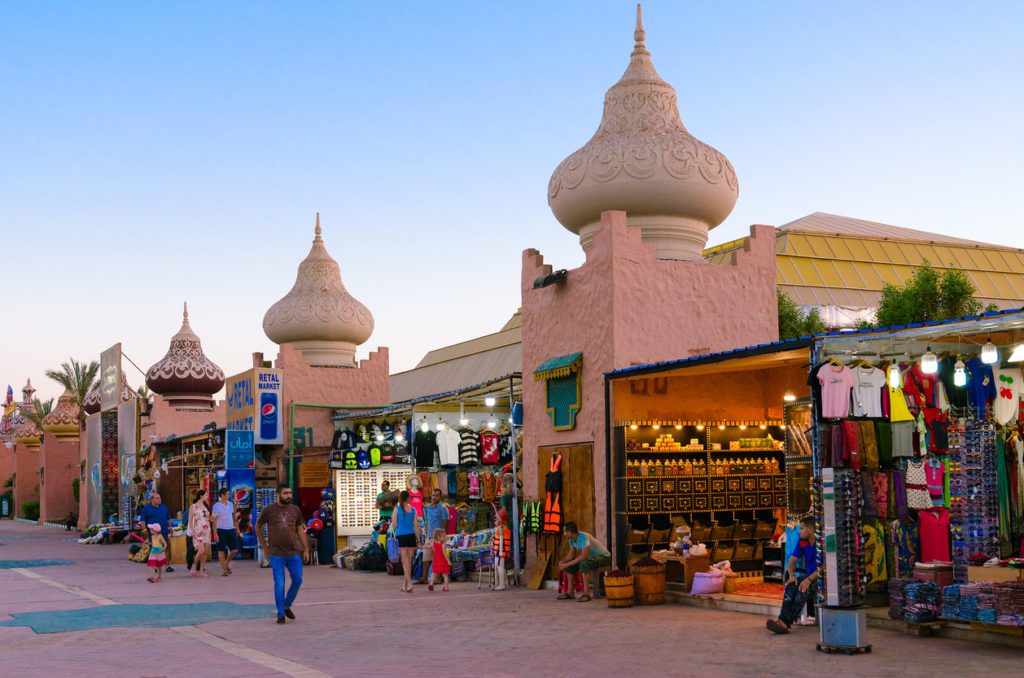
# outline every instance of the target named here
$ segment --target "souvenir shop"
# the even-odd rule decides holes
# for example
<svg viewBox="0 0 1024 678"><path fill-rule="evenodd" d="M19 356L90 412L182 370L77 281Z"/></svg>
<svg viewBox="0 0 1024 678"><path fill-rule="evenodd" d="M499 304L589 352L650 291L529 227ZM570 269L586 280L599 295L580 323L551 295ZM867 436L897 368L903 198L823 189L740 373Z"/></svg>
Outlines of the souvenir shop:
<svg viewBox="0 0 1024 678"><path fill-rule="evenodd" d="M816 341L809 381L815 395L813 438L816 481L824 498L817 504L819 552L824 554L824 575L820 581L820 599L829 606L848 607L882 602L889 593L890 616L917 623L940 619L1017 626L1024 625L1024 584L1019 579L1024 531L1024 448L1021 441L1021 368L1024 364L1024 311L991 313L963 320L867 333L829 335Z"/></svg>
<svg viewBox="0 0 1024 678"><path fill-rule="evenodd" d="M396 404L387 408L358 412L341 412L335 416L336 429L330 458L335 494L336 527L339 547L355 546L377 537L392 503L381 493L384 480L393 494L408 489L419 512L428 503L434 489L439 489L451 518L447 532L470 536L461 540L474 557L485 549L471 547L485 541L478 534L492 530L497 509L505 507L511 521L519 512L513 479L518 467L516 434L521 435L521 428L513 420L513 405L521 399L520 376L516 374L455 391Z"/></svg>
<svg viewBox="0 0 1024 678"><path fill-rule="evenodd" d="M682 532L689 532L691 544L705 544L710 564L729 559L733 570L749 581L781 581L783 558L776 541L790 520L796 521L811 510L811 459L812 449L809 389L806 383L812 341L804 339L653 365L629 368L608 374L609 417L612 425L609 468L615 517L612 537L618 564L629 565L644 557L666 553Z"/></svg>

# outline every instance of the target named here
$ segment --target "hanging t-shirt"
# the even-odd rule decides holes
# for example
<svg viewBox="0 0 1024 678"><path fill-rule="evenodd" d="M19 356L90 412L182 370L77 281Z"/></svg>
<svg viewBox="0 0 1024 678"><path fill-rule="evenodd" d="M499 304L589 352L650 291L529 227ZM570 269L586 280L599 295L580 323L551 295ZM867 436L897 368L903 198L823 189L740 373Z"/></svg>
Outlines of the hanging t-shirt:
<svg viewBox="0 0 1024 678"><path fill-rule="evenodd" d="M479 450L480 440L479 434L470 427L463 427L458 430L461 439L459 446L459 463L467 465L478 465L480 462Z"/></svg>
<svg viewBox="0 0 1024 678"><path fill-rule="evenodd" d="M499 460L499 446L500 440L498 434L492 431L480 432L480 447L481 461L485 464L497 464Z"/></svg>
<svg viewBox="0 0 1024 678"><path fill-rule="evenodd" d="M925 421L928 429L928 451L935 453L944 453L948 451L948 427L949 417L939 409L935 408L924 408L922 411L925 417Z"/></svg>
<svg viewBox="0 0 1024 678"><path fill-rule="evenodd" d="M936 374L926 374L922 371L919 363L916 362L903 372L903 389L909 400L916 408L935 407L938 380Z"/></svg>
<svg viewBox="0 0 1024 678"><path fill-rule="evenodd" d="M850 396L855 378L854 371L844 365L835 365L830 363L822 366L818 373L818 379L821 384L822 392L822 417L827 418L844 418L848 416L850 411Z"/></svg>
<svg viewBox="0 0 1024 678"><path fill-rule="evenodd" d="M916 425L914 421L905 421L901 422L893 422L891 426L892 430L892 457L914 457L913 436Z"/></svg>
<svg viewBox="0 0 1024 678"><path fill-rule="evenodd" d="M852 388L852 417L882 417L881 389L886 385L886 378L884 372L878 368L867 366L861 366L853 369L855 379Z"/></svg>
<svg viewBox="0 0 1024 678"><path fill-rule="evenodd" d="M1005 368L993 367L993 374L995 381L996 394L993 406L993 417L999 424L1004 425L1008 422L1018 418L1019 414L1019 403L1021 392L1022 373L1020 368Z"/></svg>
<svg viewBox="0 0 1024 678"><path fill-rule="evenodd" d="M946 562L951 561L949 548L950 534L950 526L949 511L944 508L935 507L919 513L919 524L921 547L921 561L926 563L935 561Z"/></svg>
<svg viewBox="0 0 1024 678"><path fill-rule="evenodd" d="M416 468L429 468L434 466L434 455L437 451L436 434L432 431L423 431L421 430L416 433L414 440L414 449Z"/></svg>
<svg viewBox="0 0 1024 678"><path fill-rule="evenodd" d="M908 408L905 396L901 387L886 386L890 405L889 408L889 418L891 422L913 421L914 419Z"/></svg>
<svg viewBox="0 0 1024 678"><path fill-rule="evenodd" d="M457 466L459 462L459 445L461 441L461 437L458 432L450 428L446 428L436 433L436 442L439 454L440 464L447 467Z"/></svg>
<svg viewBox="0 0 1024 678"><path fill-rule="evenodd" d="M965 363L969 375L967 388L970 404L979 418L983 418L986 412L988 402L994 400L997 394L993 370L991 366L983 362L976 356Z"/></svg>
<svg viewBox="0 0 1024 678"><path fill-rule="evenodd" d="M954 379L955 365L958 359L956 355L951 354L943 357L940 361L939 378L944 388L948 403L951 408L955 409L958 414L967 408L969 403L967 387L955 386Z"/></svg>

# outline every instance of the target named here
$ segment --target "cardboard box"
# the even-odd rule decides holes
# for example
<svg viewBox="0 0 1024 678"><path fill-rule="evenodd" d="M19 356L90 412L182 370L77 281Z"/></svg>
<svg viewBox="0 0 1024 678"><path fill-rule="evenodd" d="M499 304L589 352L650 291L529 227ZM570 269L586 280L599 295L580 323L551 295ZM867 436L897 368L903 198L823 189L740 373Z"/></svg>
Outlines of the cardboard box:
<svg viewBox="0 0 1024 678"><path fill-rule="evenodd" d="M1013 581L1020 578L1021 570L1013 568L996 568L976 566L968 566L968 582L975 582L985 581L1000 582Z"/></svg>

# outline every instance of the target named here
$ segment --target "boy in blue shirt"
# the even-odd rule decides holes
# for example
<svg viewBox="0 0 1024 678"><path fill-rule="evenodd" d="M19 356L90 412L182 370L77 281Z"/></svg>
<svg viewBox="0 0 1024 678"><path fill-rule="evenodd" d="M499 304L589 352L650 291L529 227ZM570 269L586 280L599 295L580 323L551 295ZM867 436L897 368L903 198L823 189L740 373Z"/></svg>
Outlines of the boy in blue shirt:
<svg viewBox="0 0 1024 678"><path fill-rule="evenodd" d="M816 529L815 517L809 516L802 519L800 525L800 539L788 562L783 603L777 620L767 620L766 627L775 634L788 634L793 623L799 619L808 600L815 600L817 593L818 563L816 555L815 533Z"/></svg>

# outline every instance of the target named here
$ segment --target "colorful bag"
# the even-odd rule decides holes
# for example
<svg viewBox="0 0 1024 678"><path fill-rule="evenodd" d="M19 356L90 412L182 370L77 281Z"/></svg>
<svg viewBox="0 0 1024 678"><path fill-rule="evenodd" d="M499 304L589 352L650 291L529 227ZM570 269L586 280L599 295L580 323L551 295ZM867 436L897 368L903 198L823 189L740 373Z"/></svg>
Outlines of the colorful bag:
<svg viewBox="0 0 1024 678"><path fill-rule="evenodd" d="M388 560L392 563L400 563L400 551L397 537L393 534L389 534L387 538L387 552Z"/></svg>

